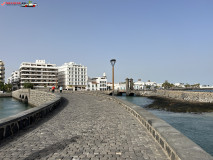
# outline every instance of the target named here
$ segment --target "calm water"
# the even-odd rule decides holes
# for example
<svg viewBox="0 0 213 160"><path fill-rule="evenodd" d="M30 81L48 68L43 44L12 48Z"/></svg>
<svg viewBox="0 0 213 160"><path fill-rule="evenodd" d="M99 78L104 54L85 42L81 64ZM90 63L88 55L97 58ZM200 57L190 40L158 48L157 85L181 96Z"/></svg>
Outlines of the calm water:
<svg viewBox="0 0 213 160"><path fill-rule="evenodd" d="M187 90L185 91L196 92L213 92L213 90Z"/></svg>
<svg viewBox="0 0 213 160"><path fill-rule="evenodd" d="M14 115L18 113L26 110L30 108L32 108L27 104L23 104L25 103L20 102L17 100L13 98L0 98L0 119L5 118L9 116Z"/></svg>
<svg viewBox="0 0 213 160"><path fill-rule="evenodd" d="M155 115L160 118L164 120L182 133L204 149L207 152L213 156L213 113L194 114L188 113L177 113L158 110L147 109L147 110ZM149 104L150 104L154 101L153 100L146 97L138 97L132 96L134 97L128 96L121 96L117 97L120 98L124 100L126 100L139 106L144 107Z"/></svg>

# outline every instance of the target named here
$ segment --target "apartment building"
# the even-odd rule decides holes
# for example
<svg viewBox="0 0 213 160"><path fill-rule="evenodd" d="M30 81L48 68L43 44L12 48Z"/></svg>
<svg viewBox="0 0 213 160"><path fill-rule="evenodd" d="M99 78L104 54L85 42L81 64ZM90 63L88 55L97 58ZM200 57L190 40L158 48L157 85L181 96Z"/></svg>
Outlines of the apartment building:
<svg viewBox="0 0 213 160"><path fill-rule="evenodd" d="M11 75L11 83L15 83L20 81L20 75L19 71L13 71Z"/></svg>
<svg viewBox="0 0 213 160"><path fill-rule="evenodd" d="M62 66L58 67L58 85L63 87L63 89L76 90L86 90L87 82L88 79L87 74L87 67L84 66L80 64L80 65L73 62L68 62L70 63L64 63Z"/></svg>
<svg viewBox="0 0 213 160"><path fill-rule="evenodd" d="M3 61L0 60L0 82L3 82L4 84L5 80L5 69Z"/></svg>
<svg viewBox="0 0 213 160"><path fill-rule="evenodd" d="M102 91L107 90L107 78L105 73L104 72L102 77L100 77L92 78L88 80L87 90L100 90Z"/></svg>
<svg viewBox="0 0 213 160"><path fill-rule="evenodd" d="M35 89L36 88L43 88L47 87L49 88L53 86L57 86L58 70L56 64L47 64L46 65L45 60L36 60L36 62L35 63L27 62L23 62L20 67L19 72L20 70L20 84L22 89L24 85L24 83L32 83Z"/></svg>
<svg viewBox="0 0 213 160"><path fill-rule="evenodd" d="M8 78L8 84L12 84L12 90L15 90L20 88L20 72L18 71L13 71L11 75L12 76Z"/></svg>

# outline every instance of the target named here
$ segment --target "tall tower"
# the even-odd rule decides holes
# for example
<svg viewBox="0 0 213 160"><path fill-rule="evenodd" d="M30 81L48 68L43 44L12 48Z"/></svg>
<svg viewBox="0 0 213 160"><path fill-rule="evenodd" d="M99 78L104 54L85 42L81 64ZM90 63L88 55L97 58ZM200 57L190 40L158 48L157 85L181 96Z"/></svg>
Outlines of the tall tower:
<svg viewBox="0 0 213 160"><path fill-rule="evenodd" d="M3 61L0 60L0 82L3 82L4 84L5 78L5 69Z"/></svg>

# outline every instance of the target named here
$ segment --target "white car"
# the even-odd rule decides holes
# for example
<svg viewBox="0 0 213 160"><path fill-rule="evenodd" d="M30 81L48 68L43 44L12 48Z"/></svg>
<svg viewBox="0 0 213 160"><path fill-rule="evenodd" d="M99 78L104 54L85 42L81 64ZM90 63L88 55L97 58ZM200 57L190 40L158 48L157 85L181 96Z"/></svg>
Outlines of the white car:
<svg viewBox="0 0 213 160"><path fill-rule="evenodd" d="M27 4L22 4L22 7L36 7L37 5L37 3L27 3L29 4L25 3Z"/></svg>

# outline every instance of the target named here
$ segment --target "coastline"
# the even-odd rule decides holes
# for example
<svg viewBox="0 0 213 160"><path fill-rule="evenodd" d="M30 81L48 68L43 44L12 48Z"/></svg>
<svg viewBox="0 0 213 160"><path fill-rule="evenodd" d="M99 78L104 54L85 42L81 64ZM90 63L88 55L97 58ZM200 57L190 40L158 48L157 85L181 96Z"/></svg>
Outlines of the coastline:
<svg viewBox="0 0 213 160"><path fill-rule="evenodd" d="M155 101L151 104L150 104L144 108L157 109L174 112L191 113L196 113L209 112L213 112L213 104L211 103L192 102L183 101L174 99L161 97L155 96L148 96Z"/></svg>

